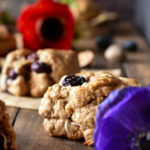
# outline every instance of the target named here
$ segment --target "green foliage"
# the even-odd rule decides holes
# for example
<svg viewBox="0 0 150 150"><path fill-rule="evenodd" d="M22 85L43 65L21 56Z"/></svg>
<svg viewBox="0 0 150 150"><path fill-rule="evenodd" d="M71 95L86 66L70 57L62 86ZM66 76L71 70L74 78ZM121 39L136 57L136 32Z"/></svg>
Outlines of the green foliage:
<svg viewBox="0 0 150 150"><path fill-rule="evenodd" d="M78 22L76 22L75 25L74 38L76 40L80 39L81 37L81 35L79 31L79 27L80 23Z"/></svg>
<svg viewBox="0 0 150 150"><path fill-rule="evenodd" d="M76 0L61 0L61 2L67 4L73 9L77 8L77 4ZM75 30L74 34L75 32L74 39L77 40L81 37L79 30L78 32L79 22L76 22L75 26Z"/></svg>
<svg viewBox="0 0 150 150"><path fill-rule="evenodd" d="M76 8L77 7L76 0L61 0L61 2L65 3L69 5L70 5L71 8Z"/></svg>
<svg viewBox="0 0 150 150"><path fill-rule="evenodd" d="M142 87L142 83L140 81L138 84L139 87Z"/></svg>
<svg viewBox="0 0 150 150"><path fill-rule="evenodd" d="M14 24L14 20L13 19L9 14L7 11L2 11L0 15L0 24L9 25L10 25Z"/></svg>
<svg viewBox="0 0 150 150"><path fill-rule="evenodd" d="M72 2L73 1L75 0L61 0L63 3L71 4Z"/></svg>

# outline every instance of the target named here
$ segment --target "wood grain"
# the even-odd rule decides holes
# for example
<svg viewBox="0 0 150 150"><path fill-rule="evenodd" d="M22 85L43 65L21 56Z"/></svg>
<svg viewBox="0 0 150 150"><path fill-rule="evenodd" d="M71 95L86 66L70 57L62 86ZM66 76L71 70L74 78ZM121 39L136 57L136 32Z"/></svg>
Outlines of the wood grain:
<svg viewBox="0 0 150 150"><path fill-rule="evenodd" d="M133 63L125 63L124 66L127 76L130 77L137 79L138 82L142 83L143 86L148 86L150 83L150 64L142 63L135 63L137 64Z"/></svg>
<svg viewBox="0 0 150 150"><path fill-rule="evenodd" d="M7 107L7 112L10 116L10 121L13 125L13 123L15 120L18 110L17 108L11 107Z"/></svg>
<svg viewBox="0 0 150 150"><path fill-rule="evenodd" d="M93 150L93 147L84 146L82 143L83 142L73 141L63 138L50 137L44 130L42 124L43 120L44 119L40 117L37 111L34 111L21 109L21 110L18 116L14 127L17 133L17 139L18 149L21 150L33 150L38 148L38 150Z"/></svg>

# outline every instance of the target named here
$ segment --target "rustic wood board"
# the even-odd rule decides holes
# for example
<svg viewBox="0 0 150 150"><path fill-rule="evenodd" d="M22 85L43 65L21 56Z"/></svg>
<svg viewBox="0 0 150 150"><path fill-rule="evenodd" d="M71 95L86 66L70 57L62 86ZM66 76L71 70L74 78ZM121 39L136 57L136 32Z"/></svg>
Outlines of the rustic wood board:
<svg viewBox="0 0 150 150"><path fill-rule="evenodd" d="M43 119L43 118L39 116L37 111L25 110L22 109L19 113L14 127L18 136L17 137L18 150L31 150L39 148L37 149L40 150L75 150L92 150L95 148L91 147L85 146L81 143L83 142L75 141L73 141L63 138L50 137L44 130L42 125Z"/></svg>
<svg viewBox="0 0 150 150"><path fill-rule="evenodd" d="M7 107L7 112L10 116L10 121L13 125L15 120L15 119L18 112L18 109L14 107Z"/></svg>
<svg viewBox="0 0 150 150"><path fill-rule="evenodd" d="M148 86L150 83L150 64L142 63L135 63L137 64L133 63L132 64L130 63L125 63L123 66L126 71L127 76L130 77L134 78L138 80L138 82L142 84L142 86Z"/></svg>

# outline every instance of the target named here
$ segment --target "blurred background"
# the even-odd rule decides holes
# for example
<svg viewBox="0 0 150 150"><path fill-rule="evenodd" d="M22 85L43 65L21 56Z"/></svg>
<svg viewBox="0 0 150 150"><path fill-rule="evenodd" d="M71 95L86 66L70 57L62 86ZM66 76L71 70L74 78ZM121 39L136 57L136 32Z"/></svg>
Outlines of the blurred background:
<svg viewBox="0 0 150 150"><path fill-rule="evenodd" d="M150 40L150 32L148 27L150 23L148 15L147 16L149 9L149 4L150 2L147 0L139 1L141 0L84 0L87 1L92 1L98 4L100 8L104 11L116 12L119 17L120 20L126 21L130 21L134 23L146 37L146 38ZM19 15L21 9L25 7L26 5L31 4L37 1L38 0L0 0L0 9L1 11L4 10L10 13L12 17L16 19ZM70 0L73 1L80 1L78 0ZM60 1L62 0L58 0Z"/></svg>
<svg viewBox="0 0 150 150"><path fill-rule="evenodd" d="M143 34L147 42L149 42L150 40L150 20L148 14L150 1L146 0L141 1L139 0L56 0L54 1L65 3L70 7L75 18L75 35L73 44L73 48L76 49L85 49L89 47L89 48L94 46L90 46L87 41L87 45L83 42L77 42L78 39L91 39L93 40L96 36L101 35L112 35L117 29L118 31L118 25L116 25L120 22L129 22L141 33ZM38 1L36 0L0 0L0 23L6 25L13 31L13 33L19 32L18 31L16 27L16 21L19 15L20 15L20 11L26 6L34 3ZM84 47L83 45L79 43L83 43Z"/></svg>
<svg viewBox="0 0 150 150"><path fill-rule="evenodd" d="M120 18L120 19L133 21L133 18L134 6L136 2L136 1L140 1L138 0L107 0L93 0L93 2L95 2L104 10L117 12L119 14ZM21 9L22 8L28 4L31 4L37 1L38 0L0 0L1 2L1 6L0 6L2 9L6 9L10 11L13 17L17 17L18 16ZM75 0L71 0L73 1ZM85 0L87 1L89 0Z"/></svg>
<svg viewBox="0 0 150 150"><path fill-rule="evenodd" d="M119 14L120 19L123 20L128 20L133 21L134 5L136 3L135 0L93 0L98 3L99 3L100 6L105 10L109 11L113 11Z"/></svg>

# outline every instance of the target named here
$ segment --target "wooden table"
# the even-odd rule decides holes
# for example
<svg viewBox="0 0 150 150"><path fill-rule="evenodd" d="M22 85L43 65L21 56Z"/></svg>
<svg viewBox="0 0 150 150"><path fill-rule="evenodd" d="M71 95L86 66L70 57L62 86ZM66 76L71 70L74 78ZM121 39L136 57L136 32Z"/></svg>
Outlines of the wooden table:
<svg viewBox="0 0 150 150"><path fill-rule="evenodd" d="M47 133L44 130L42 125L43 119L43 118L39 116L37 111L28 110L24 109L19 109L10 107L9 106L8 111L11 117L11 121L16 131L17 135L17 139L18 149L21 150L75 150L92 150L95 148L82 145L82 142L77 142L69 140L63 138L59 138L49 137ZM104 58L102 53L97 53L96 57L91 67L96 68L102 69L109 68L120 68L122 71L122 75L124 76L136 78L139 81L145 86L149 84L150 82L150 51L142 36L138 33L130 23L121 23L118 25L118 29L116 33L114 33L114 39L117 43L121 43L125 41L127 39L131 39L135 40L138 44L139 48L138 52L134 53L128 53L127 60L124 62L120 64L115 64L115 65L107 63L105 59Z"/></svg>

